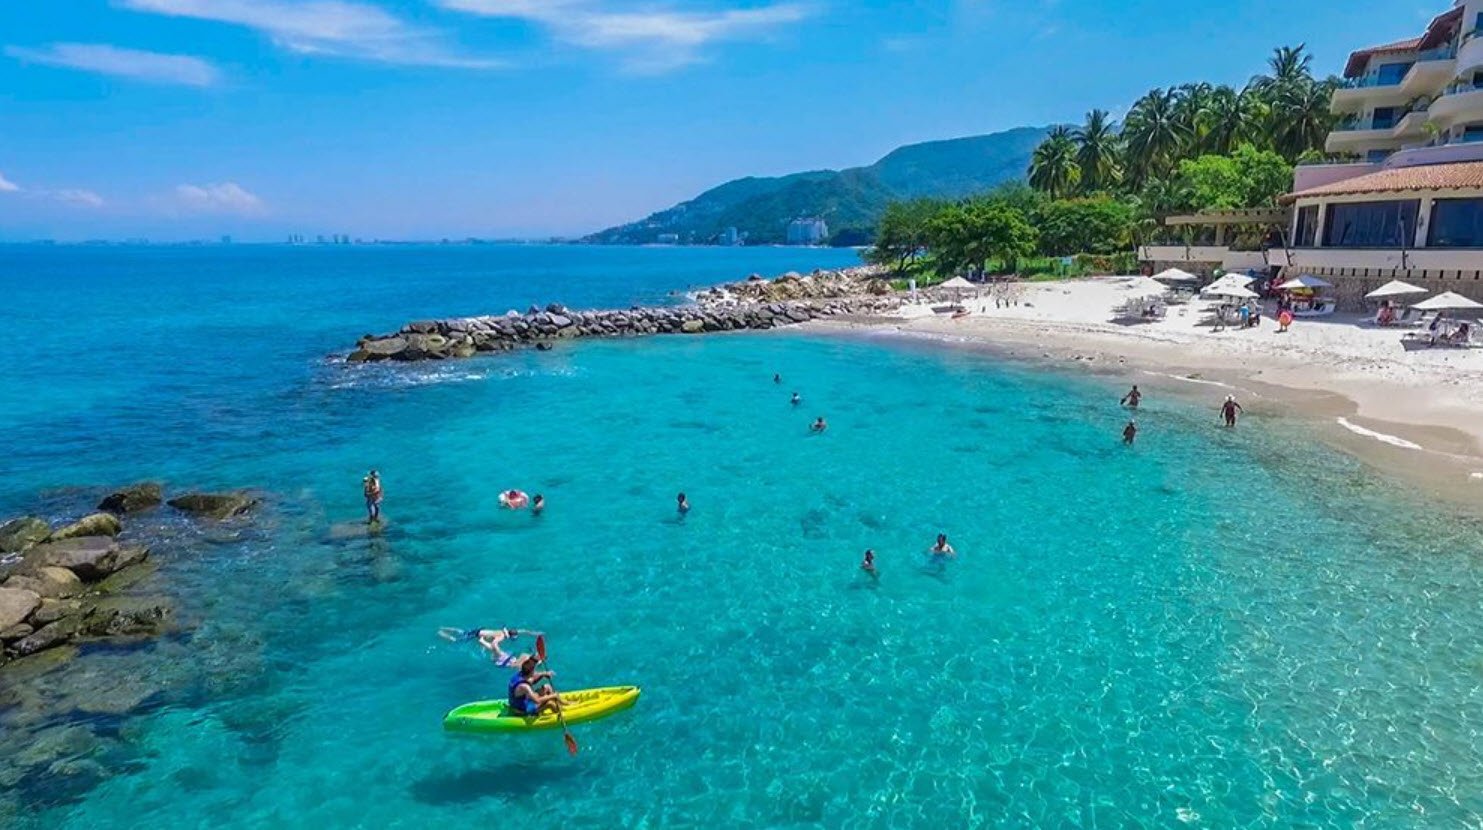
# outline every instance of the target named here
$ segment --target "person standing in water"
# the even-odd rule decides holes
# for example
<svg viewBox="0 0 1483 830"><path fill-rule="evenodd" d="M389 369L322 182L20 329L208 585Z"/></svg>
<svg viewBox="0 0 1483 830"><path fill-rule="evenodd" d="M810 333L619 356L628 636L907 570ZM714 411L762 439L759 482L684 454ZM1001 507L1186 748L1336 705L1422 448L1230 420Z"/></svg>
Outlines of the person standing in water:
<svg viewBox="0 0 1483 830"><path fill-rule="evenodd" d="M1123 440L1126 445L1133 445L1135 441L1137 432L1137 426L1135 421L1130 419L1123 431Z"/></svg>
<svg viewBox="0 0 1483 830"><path fill-rule="evenodd" d="M381 481L377 470L373 469L363 478L363 492L368 513L368 524L375 524L381 521L381 505L383 498L383 491Z"/></svg>
<svg viewBox="0 0 1483 830"><path fill-rule="evenodd" d="M822 416L817 418L815 422L811 425L810 430L815 433L823 433L827 428L827 424L824 418Z"/></svg>
<svg viewBox="0 0 1483 830"><path fill-rule="evenodd" d="M543 512L545 505L545 500L543 494L536 494L533 498L531 505L532 513L533 515L538 516Z"/></svg>
<svg viewBox="0 0 1483 830"><path fill-rule="evenodd" d="M875 579L878 579L878 572L875 565L875 555L872 549L867 549L864 554L861 566L861 570L865 572Z"/></svg>
<svg viewBox="0 0 1483 830"><path fill-rule="evenodd" d="M1221 407L1221 414L1224 420L1226 427L1235 427L1238 419L1238 414L1245 412L1240 404L1235 400L1233 395L1228 395Z"/></svg>
<svg viewBox="0 0 1483 830"><path fill-rule="evenodd" d="M686 515L690 510L691 508L685 493L681 492L677 496L677 513L682 517Z"/></svg>
<svg viewBox="0 0 1483 830"><path fill-rule="evenodd" d="M781 384L782 380L779 373L775 373L773 376L773 382L776 384Z"/></svg>
<svg viewBox="0 0 1483 830"><path fill-rule="evenodd" d="M1138 409L1142 395L1136 383L1131 389L1121 400L1120 404L1132 409Z"/></svg>
<svg viewBox="0 0 1483 830"><path fill-rule="evenodd" d="M801 395L796 391L792 393L790 403L795 406L801 404Z"/></svg>
<svg viewBox="0 0 1483 830"><path fill-rule="evenodd" d="M939 533L933 546L930 551L935 556L941 556L950 557L955 556L955 550L949 543L946 534Z"/></svg>

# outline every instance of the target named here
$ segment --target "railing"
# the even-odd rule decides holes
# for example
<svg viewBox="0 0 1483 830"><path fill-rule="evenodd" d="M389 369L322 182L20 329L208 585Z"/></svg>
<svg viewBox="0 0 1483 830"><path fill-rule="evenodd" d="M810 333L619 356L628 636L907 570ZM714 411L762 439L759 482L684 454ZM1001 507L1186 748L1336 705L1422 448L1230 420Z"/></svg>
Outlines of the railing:
<svg viewBox="0 0 1483 830"><path fill-rule="evenodd" d="M1342 84L1341 88L1355 89L1398 85L1402 82L1402 77L1384 78L1374 73L1360 77L1348 79Z"/></svg>
<svg viewBox="0 0 1483 830"><path fill-rule="evenodd" d="M1416 55L1416 62L1447 60L1455 58L1457 54L1457 49L1452 46L1444 46L1421 52Z"/></svg>
<svg viewBox="0 0 1483 830"><path fill-rule="evenodd" d="M1397 122L1393 119L1387 123L1373 120L1365 121L1351 119L1343 121L1333 127L1333 132L1340 132L1383 130L1391 129Z"/></svg>

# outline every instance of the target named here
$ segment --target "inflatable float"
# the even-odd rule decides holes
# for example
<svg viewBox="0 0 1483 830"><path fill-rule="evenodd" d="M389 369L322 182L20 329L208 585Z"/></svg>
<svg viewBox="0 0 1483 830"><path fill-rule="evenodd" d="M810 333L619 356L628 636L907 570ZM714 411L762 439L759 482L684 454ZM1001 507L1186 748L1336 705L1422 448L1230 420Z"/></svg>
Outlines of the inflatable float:
<svg viewBox="0 0 1483 830"><path fill-rule="evenodd" d="M521 491L515 490L502 492L499 498L500 504L504 507L511 509L522 509L526 507L529 502L527 494Z"/></svg>

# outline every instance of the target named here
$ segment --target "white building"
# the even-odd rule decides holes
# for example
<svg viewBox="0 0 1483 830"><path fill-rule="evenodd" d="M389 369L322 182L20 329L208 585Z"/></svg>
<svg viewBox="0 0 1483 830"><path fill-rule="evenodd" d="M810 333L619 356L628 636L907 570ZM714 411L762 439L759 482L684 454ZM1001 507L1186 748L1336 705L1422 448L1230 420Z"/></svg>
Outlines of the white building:
<svg viewBox="0 0 1483 830"><path fill-rule="evenodd" d="M1268 251L1269 262L1291 274L1308 273L1334 281L1341 299L1354 303L1362 293L1392 279L1403 279L1435 291L1452 290L1483 301L1483 29L1483 0L1459 0L1452 10L1435 17L1420 36L1353 52L1345 66L1346 85L1333 94L1331 110L1345 117L1327 138L1326 150L1359 158L1355 162L1297 167L1293 192L1282 199L1293 211L1285 248Z"/></svg>
<svg viewBox="0 0 1483 830"><path fill-rule="evenodd" d="M828 236L828 226L824 220L817 218L798 218L788 224L786 234L786 240L788 245L811 245L818 244L826 240Z"/></svg>

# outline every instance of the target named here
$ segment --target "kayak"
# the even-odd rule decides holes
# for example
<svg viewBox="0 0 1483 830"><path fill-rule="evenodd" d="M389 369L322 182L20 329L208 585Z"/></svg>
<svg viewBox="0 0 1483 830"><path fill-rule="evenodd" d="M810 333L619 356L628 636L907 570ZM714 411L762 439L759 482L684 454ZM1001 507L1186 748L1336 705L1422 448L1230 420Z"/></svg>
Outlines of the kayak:
<svg viewBox="0 0 1483 830"><path fill-rule="evenodd" d="M492 733L555 729L561 726L555 713L547 712L534 717L512 714L505 699L464 703L448 713L443 722L445 729L451 731L479 733ZM632 707L640 696L640 688L636 686L617 686L560 692L560 697L564 704L563 714L568 725L578 724L603 718Z"/></svg>

